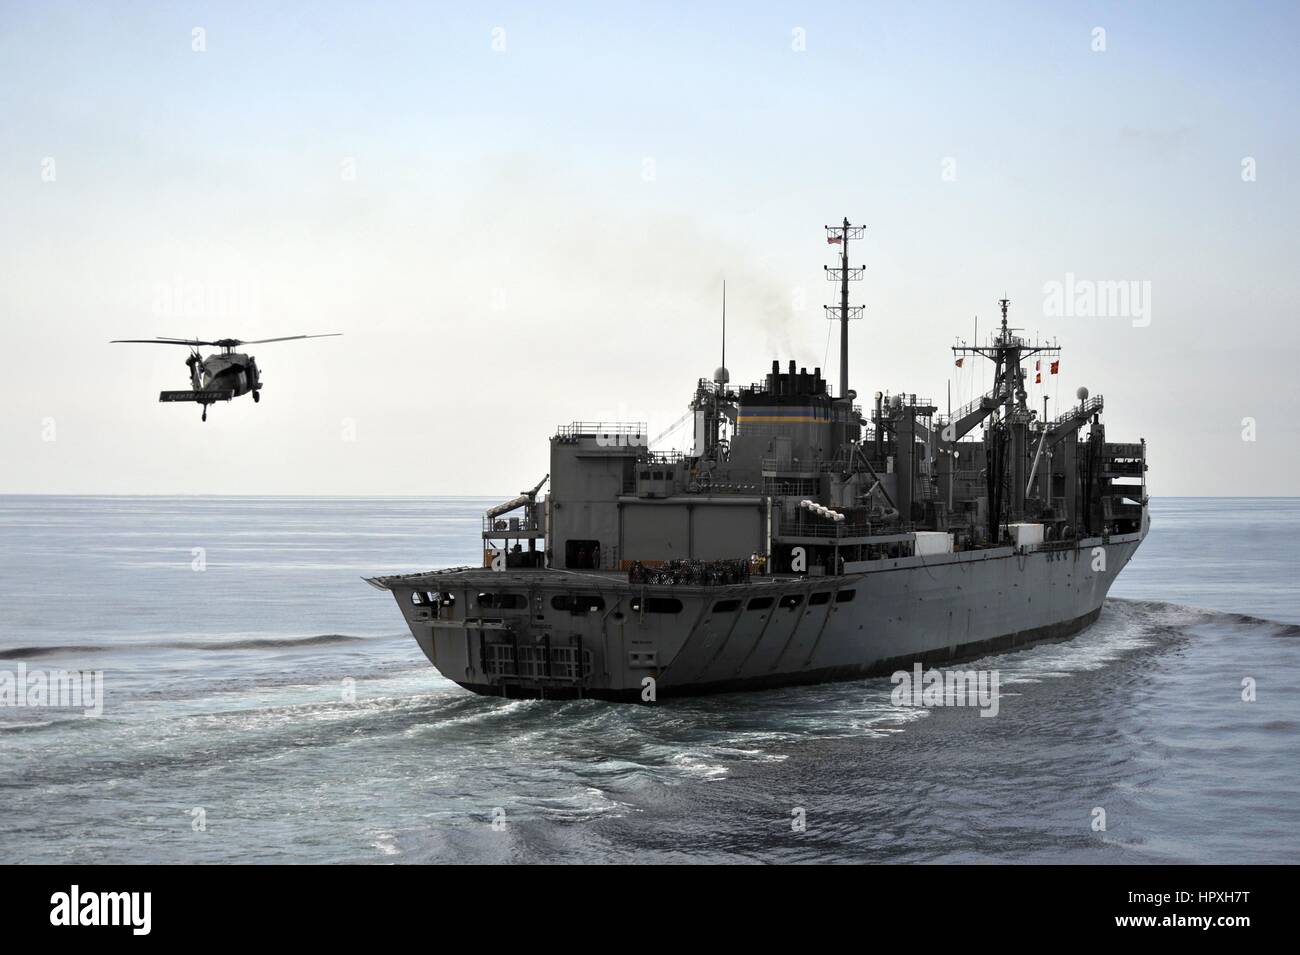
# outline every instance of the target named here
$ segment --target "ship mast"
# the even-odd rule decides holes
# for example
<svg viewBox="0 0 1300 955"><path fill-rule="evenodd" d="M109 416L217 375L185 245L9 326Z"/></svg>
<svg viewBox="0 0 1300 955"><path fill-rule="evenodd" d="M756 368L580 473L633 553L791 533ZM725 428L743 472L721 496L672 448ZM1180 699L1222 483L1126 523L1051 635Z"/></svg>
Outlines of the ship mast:
<svg viewBox="0 0 1300 955"><path fill-rule="evenodd" d="M994 386L985 398L1005 409L1005 417L1033 418L1026 403L1027 393L1025 386L1026 375L1021 362L1034 355L1059 356L1060 350L1056 344L1037 341L1031 342L1015 334L1019 329L1009 327L1008 320L1009 298L1003 297L998 302L1001 314L1001 325L988 346L959 344L951 349L955 356L975 355L982 356L994 363ZM957 432L958 438L969 429L962 429Z"/></svg>
<svg viewBox="0 0 1300 955"><path fill-rule="evenodd" d="M972 412L952 424L954 441L996 409L1001 412L1001 418L993 421L989 436L989 464L987 475L990 506L990 534L996 540L998 526L1002 520L1021 520L1025 515L1025 506L1030 422L1036 415L1027 405L1026 373L1021 363L1033 355L1057 356L1061 352L1055 343L1031 342L1015 334L1018 330L1008 324L1009 298L1005 296L997 301L1002 315L1000 328L987 347L978 344L957 346L952 349L955 356L979 355L994 363L994 385L990 392L978 400ZM1004 498L1002 490L1008 484L1009 496ZM1049 425L1045 420L1039 426L1045 428Z"/></svg>
<svg viewBox="0 0 1300 955"><path fill-rule="evenodd" d="M838 244L841 248L841 263L839 267L824 266L827 280L840 282L840 304L836 306L824 306L828 320L838 317L840 324L840 376L838 398L846 398L849 392L848 369L848 324L851 319L862 318L863 306L850 306L848 299L848 282L862 280L865 266L849 267L848 244L851 239L861 239L865 230L863 226L852 226L846 217L840 226L825 226L828 244Z"/></svg>

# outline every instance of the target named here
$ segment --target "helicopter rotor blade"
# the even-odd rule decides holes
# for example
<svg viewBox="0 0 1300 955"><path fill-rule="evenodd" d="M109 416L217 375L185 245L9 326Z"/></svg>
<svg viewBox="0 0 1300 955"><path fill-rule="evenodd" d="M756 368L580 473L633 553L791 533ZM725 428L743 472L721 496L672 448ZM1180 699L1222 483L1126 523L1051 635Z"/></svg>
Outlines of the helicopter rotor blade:
<svg viewBox="0 0 1300 955"><path fill-rule="evenodd" d="M213 346L217 344L216 342L197 340L190 340L165 338L149 339L111 340L110 343L139 343L162 344L185 345L192 347L201 346Z"/></svg>
<svg viewBox="0 0 1300 955"><path fill-rule="evenodd" d="M240 341L239 345L253 344L257 344L322 337L339 337L344 333L325 333L323 334L297 335L248 341Z"/></svg>
<svg viewBox="0 0 1300 955"><path fill-rule="evenodd" d="M230 338L218 340L181 339L177 338L161 337L150 339L139 339L113 340L109 343L139 343L185 345L192 347L198 347L202 346L213 347L232 348L250 344L258 344L323 337L339 337L344 333L327 333L323 334L310 334L270 338L266 339L247 341Z"/></svg>

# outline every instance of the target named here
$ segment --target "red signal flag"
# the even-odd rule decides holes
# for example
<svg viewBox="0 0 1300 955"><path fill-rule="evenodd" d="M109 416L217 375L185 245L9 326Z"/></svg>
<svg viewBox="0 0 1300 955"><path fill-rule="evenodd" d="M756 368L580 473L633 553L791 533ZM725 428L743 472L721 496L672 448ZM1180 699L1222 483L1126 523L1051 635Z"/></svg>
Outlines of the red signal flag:
<svg viewBox="0 0 1300 955"><path fill-rule="evenodd" d="M1059 373L1059 360L1055 360L1050 363L1050 373L1054 375Z"/></svg>
<svg viewBox="0 0 1300 955"><path fill-rule="evenodd" d="M843 236L828 236L827 239L828 244L842 244Z"/></svg>

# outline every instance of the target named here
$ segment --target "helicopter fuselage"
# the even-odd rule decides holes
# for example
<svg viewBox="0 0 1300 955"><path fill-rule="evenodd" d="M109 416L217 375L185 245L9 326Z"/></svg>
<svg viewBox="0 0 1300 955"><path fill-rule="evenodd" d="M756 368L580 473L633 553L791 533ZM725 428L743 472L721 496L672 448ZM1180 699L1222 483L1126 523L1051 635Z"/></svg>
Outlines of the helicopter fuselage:
<svg viewBox="0 0 1300 955"><path fill-rule="evenodd" d="M230 353L209 356L201 361L202 377L201 390L228 392L230 398L260 389L260 380L255 360L252 356L238 353Z"/></svg>
<svg viewBox="0 0 1300 955"><path fill-rule="evenodd" d="M228 401L235 397L251 392L255 401L260 400L260 374L253 356L228 350L203 358L196 350L185 360L191 376L191 390L160 392L159 402L196 402L203 407L202 419L206 422L208 406L219 401Z"/></svg>

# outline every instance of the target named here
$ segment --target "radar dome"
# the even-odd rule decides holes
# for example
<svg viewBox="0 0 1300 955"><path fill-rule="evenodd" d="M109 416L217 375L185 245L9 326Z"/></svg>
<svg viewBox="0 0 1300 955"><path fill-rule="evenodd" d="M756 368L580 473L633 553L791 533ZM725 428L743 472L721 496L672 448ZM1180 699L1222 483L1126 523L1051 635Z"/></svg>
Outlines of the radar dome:
<svg viewBox="0 0 1300 955"><path fill-rule="evenodd" d="M1089 397L1089 392L1087 388L1081 385L1076 392L1076 396L1078 400L1083 401Z"/></svg>
<svg viewBox="0 0 1300 955"><path fill-rule="evenodd" d="M725 367L721 366L715 370L714 376L714 380L719 383L728 383L730 379L728 370Z"/></svg>

